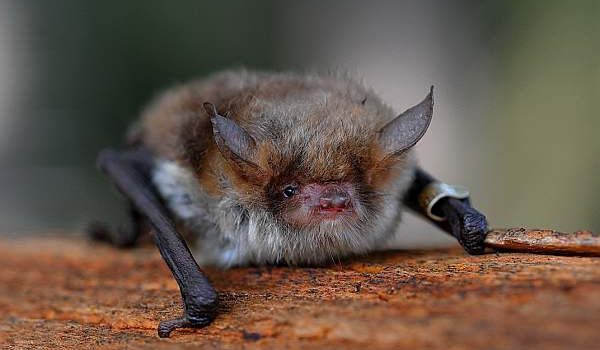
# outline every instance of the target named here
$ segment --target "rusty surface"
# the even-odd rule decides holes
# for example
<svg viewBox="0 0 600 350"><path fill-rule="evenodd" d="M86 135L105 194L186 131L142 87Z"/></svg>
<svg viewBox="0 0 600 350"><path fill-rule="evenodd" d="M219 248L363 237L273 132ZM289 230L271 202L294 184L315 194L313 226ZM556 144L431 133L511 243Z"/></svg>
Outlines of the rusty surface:
<svg viewBox="0 0 600 350"><path fill-rule="evenodd" d="M486 246L497 250L506 251L515 251L548 254L583 255L592 256L600 256L600 234L587 231L579 231L571 233L564 233L551 230L529 230L522 228L513 228L509 229L496 229L489 232L485 241Z"/></svg>
<svg viewBox="0 0 600 350"><path fill-rule="evenodd" d="M435 348L452 349L593 349L600 343L600 259L592 257L549 256L511 253L467 256L459 249L385 252L321 268L244 268L222 271L207 269L209 276L220 291L220 314L212 326L204 329L175 331L170 339L160 339L155 335L158 321L180 315L180 304L177 286L155 250L149 247L125 251L103 246L93 246L85 241L51 238L0 240L1 271L0 278L0 349L59 349L86 348L117 349L278 348L431 349Z"/></svg>

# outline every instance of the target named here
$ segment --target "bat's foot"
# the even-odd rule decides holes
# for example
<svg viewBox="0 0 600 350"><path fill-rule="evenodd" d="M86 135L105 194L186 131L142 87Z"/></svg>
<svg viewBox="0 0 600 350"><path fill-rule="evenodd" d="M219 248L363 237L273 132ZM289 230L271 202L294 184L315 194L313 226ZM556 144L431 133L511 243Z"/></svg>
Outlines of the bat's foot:
<svg viewBox="0 0 600 350"><path fill-rule="evenodd" d="M160 322L158 328L158 336L161 338L168 338L173 330L180 328L202 328L207 326L211 324L214 319L214 315L212 313L211 315L202 317L196 317L192 318L185 314L183 317L165 321Z"/></svg>
<svg viewBox="0 0 600 350"><path fill-rule="evenodd" d="M217 315L219 301L218 300L218 294L210 282L204 276L190 284L188 288L182 290L182 300L184 304L184 313L182 317L170 320L160 322L158 329L158 336L162 338L169 337L172 331L179 328L202 328L211 324Z"/></svg>
<svg viewBox="0 0 600 350"><path fill-rule="evenodd" d="M479 255L484 253L485 247L484 241L488 231L488 226L486 217L474 208L470 206L469 202L452 198L447 198L440 202L441 209L444 213L453 236L456 237L459 242L469 254Z"/></svg>
<svg viewBox="0 0 600 350"><path fill-rule="evenodd" d="M417 167L413 182L405 197L404 202L407 206L429 218L436 225L456 238L469 254L483 254L485 249L484 241L488 231L488 224L485 216L471 206L467 189L446 184L438 181L421 169Z"/></svg>

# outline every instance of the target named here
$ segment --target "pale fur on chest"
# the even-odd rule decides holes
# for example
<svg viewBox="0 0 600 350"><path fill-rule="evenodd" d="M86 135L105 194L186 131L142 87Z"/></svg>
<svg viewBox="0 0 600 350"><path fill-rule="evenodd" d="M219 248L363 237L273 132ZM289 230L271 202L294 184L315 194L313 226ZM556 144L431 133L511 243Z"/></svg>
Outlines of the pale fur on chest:
<svg viewBox="0 0 600 350"><path fill-rule="evenodd" d="M369 227L358 230L329 226L325 223L316 230L308 232L297 232L277 223L271 214L266 210L248 209L240 207L233 193L224 196L220 199L214 199L203 190L194 176L189 170L173 161L157 160L153 172L152 180L170 210L177 220L196 236L194 255L200 265L213 265L221 267L227 267L252 264L260 265L265 264L286 263L291 265L333 263L348 255L361 254L374 250L384 245L397 231L403 209L401 198L412 179L412 166L407 166L405 171L387 186L383 208L378 218L372 221ZM411 153L408 164L414 164L414 158Z"/></svg>

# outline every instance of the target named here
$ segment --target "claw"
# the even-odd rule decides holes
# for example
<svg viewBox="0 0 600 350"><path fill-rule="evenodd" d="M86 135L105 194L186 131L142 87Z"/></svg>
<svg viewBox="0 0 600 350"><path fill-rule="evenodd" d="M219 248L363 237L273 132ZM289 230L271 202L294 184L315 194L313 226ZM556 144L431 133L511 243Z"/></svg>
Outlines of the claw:
<svg viewBox="0 0 600 350"><path fill-rule="evenodd" d="M209 325L213 321L214 317L208 317L192 321L185 315L182 317L170 320L162 321L159 323L158 330L158 336L161 338L168 338L173 330L180 328L202 328Z"/></svg>
<svg viewBox="0 0 600 350"><path fill-rule="evenodd" d="M192 324L183 317L179 318L160 322L158 328L158 336L161 338L168 338L173 330L180 328L188 328Z"/></svg>

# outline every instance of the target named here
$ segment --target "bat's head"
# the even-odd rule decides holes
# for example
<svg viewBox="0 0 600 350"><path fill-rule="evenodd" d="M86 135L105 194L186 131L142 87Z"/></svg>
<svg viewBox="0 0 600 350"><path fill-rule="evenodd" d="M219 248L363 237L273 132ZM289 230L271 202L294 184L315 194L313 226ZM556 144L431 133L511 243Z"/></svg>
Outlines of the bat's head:
<svg viewBox="0 0 600 350"><path fill-rule="evenodd" d="M315 251L323 247L323 254L338 255L366 250L385 225L389 232L390 226L398 221L402 194L406 189L414 167L409 150L424 134L431 120L433 100L431 91L422 102L397 116L374 96L354 101L344 97L296 96L273 103L256 102L252 108L255 117L237 120L222 116L212 104L204 104L212 122L215 141L230 170L232 187L243 206L247 207L250 214L263 213L254 220L263 222L274 237L264 240L270 242L288 239L288 244L275 249L305 250L302 242L312 242ZM313 256L312 252L305 252L310 258L290 258L283 253L283 260L316 262L331 257Z"/></svg>

